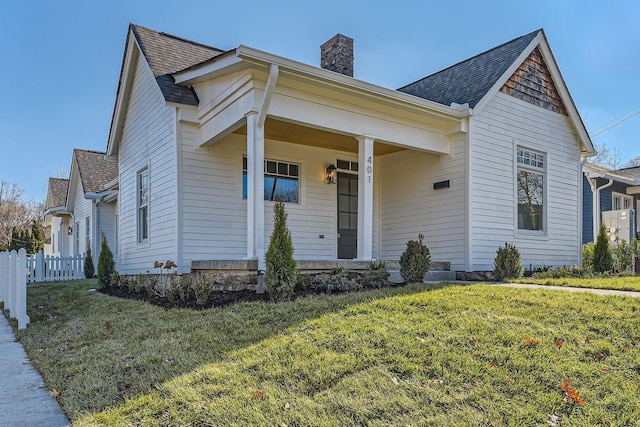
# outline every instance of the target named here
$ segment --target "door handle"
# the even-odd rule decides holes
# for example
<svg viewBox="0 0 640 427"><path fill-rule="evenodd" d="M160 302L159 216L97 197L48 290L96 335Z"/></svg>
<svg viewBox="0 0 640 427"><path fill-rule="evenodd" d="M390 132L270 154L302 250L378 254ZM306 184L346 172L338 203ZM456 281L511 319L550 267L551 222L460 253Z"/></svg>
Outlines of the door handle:
<svg viewBox="0 0 640 427"><path fill-rule="evenodd" d="M337 236L339 239L341 236L341 235L338 231Z"/></svg>

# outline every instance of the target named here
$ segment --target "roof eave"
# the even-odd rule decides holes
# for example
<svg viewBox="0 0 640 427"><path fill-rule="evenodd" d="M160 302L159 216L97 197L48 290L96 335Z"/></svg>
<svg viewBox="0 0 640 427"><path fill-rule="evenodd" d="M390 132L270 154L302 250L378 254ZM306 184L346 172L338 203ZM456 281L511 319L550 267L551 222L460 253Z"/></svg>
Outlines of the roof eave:
<svg viewBox="0 0 640 427"><path fill-rule="evenodd" d="M251 67L256 65L262 68L267 68L272 64L278 65L281 70L304 76L311 79L375 96L429 110L432 113L452 119L458 119L468 116L471 111L467 108L461 108L453 106L448 106L366 82L344 75L255 49L241 44L236 49L226 52L205 64L174 74L176 84L189 85L214 78L220 75Z"/></svg>

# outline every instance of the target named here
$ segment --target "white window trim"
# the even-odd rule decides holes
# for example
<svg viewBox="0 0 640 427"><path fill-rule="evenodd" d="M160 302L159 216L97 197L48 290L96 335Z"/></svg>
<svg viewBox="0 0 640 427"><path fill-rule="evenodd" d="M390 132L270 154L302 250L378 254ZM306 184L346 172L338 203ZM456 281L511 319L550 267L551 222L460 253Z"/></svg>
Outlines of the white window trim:
<svg viewBox="0 0 640 427"><path fill-rule="evenodd" d="M514 140L513 165L514 163L513 175L514 233L514 237L521 238L541 240L548 240L548 206L549 202L548 193L548 153L543 151L535 150L519 144ZM518 171L521 170L541 174L543 178L543 211L542 230L528 230L519 228L518 219ZM538 155L542 156L543 167L539 167L534 165L529 165L518 162L518 150L523 150Z"/></svg>
<svg viewBox="0 0 640 427"><path fill-rule="evenodd" d="M616 210L615 207L615 201L616 197L619 197L620 199L621 204L620 209L632 209L633 207L633 197L622 193L612 192L612 210ZM625 199L628 203L629 207L628 208L624 208L624 203Z"/></svg>
<svg viewBox="0 0 640 427"><path fill-rule="evenodd" d="M150 238L150 201L151 185L150 168L148 164L136 172L136 241L137 245L143 245L148 246ZM140 186L141 174L146 171L147 173L147 201L146 205L147 227L147 236L143 240L142 235L140 209L143 207L140 202Z"/></svg>

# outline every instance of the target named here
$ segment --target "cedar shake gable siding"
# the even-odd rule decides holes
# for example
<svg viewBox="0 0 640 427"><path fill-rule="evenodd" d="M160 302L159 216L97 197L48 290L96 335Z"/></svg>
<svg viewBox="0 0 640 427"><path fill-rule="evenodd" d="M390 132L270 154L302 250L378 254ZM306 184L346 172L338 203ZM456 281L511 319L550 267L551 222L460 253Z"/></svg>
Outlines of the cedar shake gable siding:
<svg viewBox="0 0 640 427"><path fill-rule="evenodd" d="M514 73L501 89L502 92L560 114L567 115L566 109L559 93L554 83L551 75L538 48L536 48L523 63L519 66L518 70Z"/></svg>

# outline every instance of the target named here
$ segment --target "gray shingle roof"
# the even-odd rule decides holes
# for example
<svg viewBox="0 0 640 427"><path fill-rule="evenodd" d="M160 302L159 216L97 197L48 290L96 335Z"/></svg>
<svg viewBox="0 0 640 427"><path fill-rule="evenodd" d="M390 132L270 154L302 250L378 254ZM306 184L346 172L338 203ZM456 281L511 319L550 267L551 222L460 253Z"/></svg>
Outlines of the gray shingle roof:
<svg viewBox="0 0 640 427"><path fill-rule="evenodd" d="M632 167L619 169L614 171L615 174L628 178L640 178L640 166L635 166L637 167Z"/></svg>
<svg viewBox="0 0 640 427"><path fill-rule="evenodd" d="M198 99L192 88L176 85L173 78L172 74L208 60L223 53L223 51L210 46L191 41L175 36L161 32L157 32L148 28L130 23L130 27L142 51L164 96L166 101L190 105L198 105Z"/></svg>
<svg viewBox="0 0 640 427"><path fill-rule="evenodd" d="M68 189L69 183L68 179L53 178L49 178L48 186L47 199L46 209L54 207L63 206L66 204L66 200Z"/></svg>
<svg viewBox="0 0 640 427"><path fill-rule="evenodd" d="M97 193L104 191L107 184L118 177L118 165L117 161L105 160L105 153L87 150L74 149L74 156L78 169L84 192Z"/></svg>
<svg viewBox="0 0 640 427"><path fill-rule="evenodd" d="M515 39L461 62L398 89L400 91L445 105L450 105L454 102L460 104L468 103L471 108L475 106L514 62L523 51L541 30L537 30L533 32Z"/></svg>

